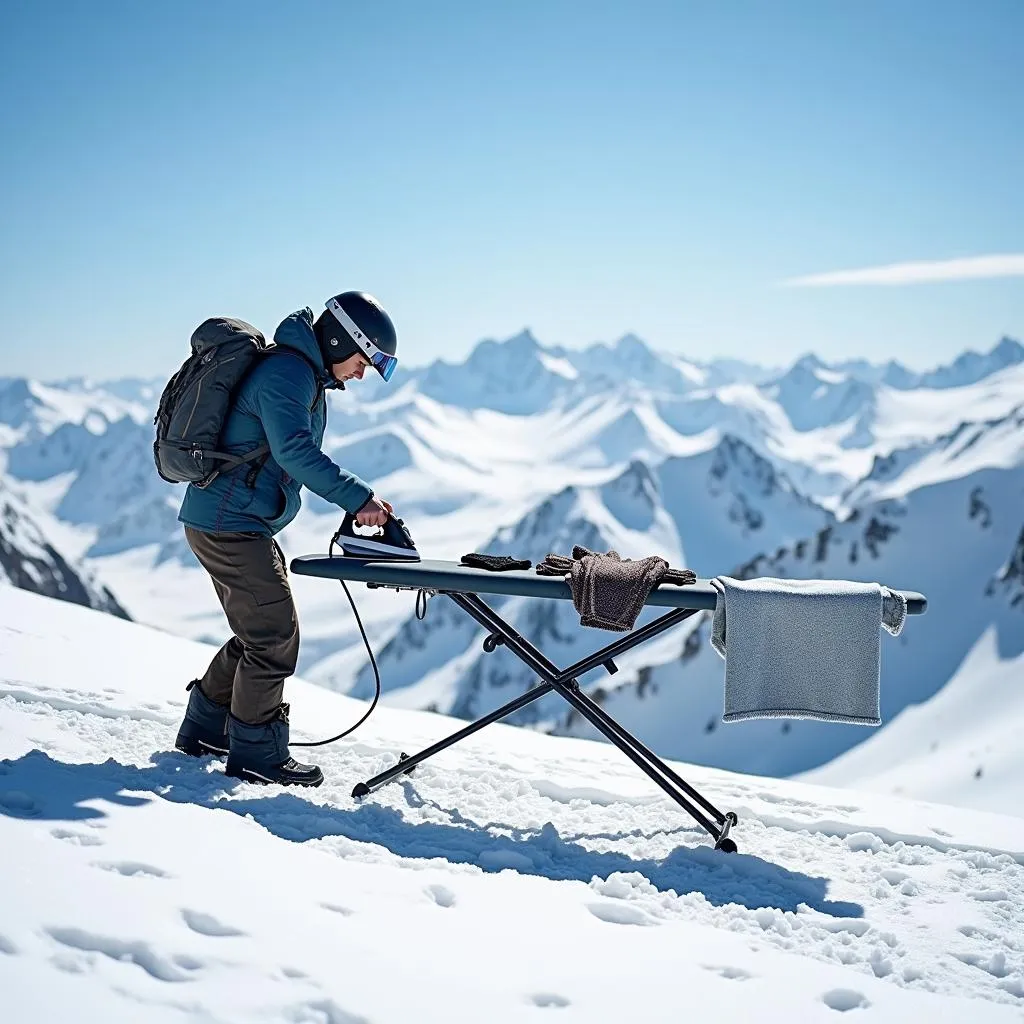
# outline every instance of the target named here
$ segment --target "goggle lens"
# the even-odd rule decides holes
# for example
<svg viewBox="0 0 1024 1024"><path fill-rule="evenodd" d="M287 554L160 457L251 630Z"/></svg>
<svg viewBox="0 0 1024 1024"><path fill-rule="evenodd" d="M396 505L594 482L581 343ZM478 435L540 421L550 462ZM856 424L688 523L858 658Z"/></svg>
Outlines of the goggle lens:
<svg viewBox="0 0 1024 1024"><path fill-rule="evenodd" d="M381 375L386 383L390 380L398 363L397 357L379 352L371 354L371 363L374 367Z"/></svg>

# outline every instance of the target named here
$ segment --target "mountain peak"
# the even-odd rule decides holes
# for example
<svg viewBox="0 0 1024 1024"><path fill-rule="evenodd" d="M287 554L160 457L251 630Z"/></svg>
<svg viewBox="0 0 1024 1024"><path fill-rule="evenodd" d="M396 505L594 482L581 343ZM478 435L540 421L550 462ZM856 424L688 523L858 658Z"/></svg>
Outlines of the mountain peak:
<svg viewBox="0 0 1024 1024"><path fill-rule="evenodd" d="M645 351L649 351L648 347L644 341L638 336L631 332L627 332L618 339L614 346L616 350L624 352L631 352L639 350Z"/></svg>
<svg viewBox="0 0 1024 1024"><path fill-rule="evenodd" d="M542 347L530 328L526 326L516 334L499 343L503 346L516 351L527 352L534 352Z"/></svg>
<svg viewBox="0 0 1024 1024"><path fill-rule="evenodd" d="M809 352L800 357L794 364L793 369L812 371L823 368L827 365L815 354Z"/></svg>
<svg viewBox="0 0 1024 1024"><path fill-rule="evenodd" d="M1024 361L1024 345L1009 336L1004 336L992 350L991 356L1006 367Z"/></svg>

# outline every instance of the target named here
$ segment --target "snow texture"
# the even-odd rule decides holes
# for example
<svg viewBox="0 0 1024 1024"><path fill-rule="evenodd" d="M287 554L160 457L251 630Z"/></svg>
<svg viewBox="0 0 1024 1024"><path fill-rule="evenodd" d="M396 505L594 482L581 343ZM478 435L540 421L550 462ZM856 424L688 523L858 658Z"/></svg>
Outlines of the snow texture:
<svg viewBox="0 0 1024 1024"><path fill-rule="evenodd" d="M1024 819L681 765L675 766L719 806L737 812L739 854L724 854L618 752L605 745L493 726L359 803L349 797L351 786L457 724L438 715L381 708L355 738L317 752L327 783L311 793L263 788L226 779L219 762L191 760L170 750L186 696L183 683L204 666L213 649L65 603L7 588L0 593L0 863L6 880L0 925L0 973L5 1021L160 1022L513 1022L543 1014L588 1024L637 1019L668 1024L699 1011L738 1020L827 1022L839 1011L877 1022L1020 1021L1024 1001ZM295 738L313 738L359 714L359 703L295 679L288 684Z"/></svg>

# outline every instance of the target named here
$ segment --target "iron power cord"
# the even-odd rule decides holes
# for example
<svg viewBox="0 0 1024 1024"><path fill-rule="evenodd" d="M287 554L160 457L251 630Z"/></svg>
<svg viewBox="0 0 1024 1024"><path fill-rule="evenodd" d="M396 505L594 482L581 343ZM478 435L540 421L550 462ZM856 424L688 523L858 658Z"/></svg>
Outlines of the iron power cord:
<svg viewBox="0 0 1024 1024"><path fill-rule="evenodd" d="M289 746L304 747L313 747L325 745L335 742L347 736L353 732L367 720L374 710L379 700L381 693L381 680L377 664L355 604L344 580L339 580L352 608L357 624L370 659L375 678L375 694L369 708L357 722L346 730L325 740L300 742L291 741Z"/></svg>
<svg viewBox="0 0 1024 1024"><path fill-rule="evenodd" d="M297 747L313 747L325 745L335 742L349 735L362 725L371 715L378 703L381 693L381 678L376 660L354 601L344 580L339 580L351 606L358 627L368 654L375 678L375 693L369 708L357 722L345 731L324 740L299 742L291 741L289 745ZM417 593L415 613L418 619L423 619L426 612L427 592L420 589ZM333 549L340 533L340 528L329 544L329 557L333 557Z"/></svg>

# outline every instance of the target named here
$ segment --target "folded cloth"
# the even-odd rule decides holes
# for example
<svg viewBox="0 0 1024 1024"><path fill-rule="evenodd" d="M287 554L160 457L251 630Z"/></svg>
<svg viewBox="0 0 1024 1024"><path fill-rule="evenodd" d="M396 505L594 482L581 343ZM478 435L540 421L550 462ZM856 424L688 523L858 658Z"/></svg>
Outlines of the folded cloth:
<svg viewBox="0 0 1024 1024"><path fill-rule="evenodd" d="M493 571L524 570L530 568L532 561L524 559L518 559L505 555L494 555L475 553L463 554L460 564L470 567L474 567Z"/></svg>
<svg viewBox="0 0 1024 1024"><path fill-rule="evenodd" d="M623 559L613 549L601 555L576 544L572 557L551 553L535 568L539 575L564 575L571 587L574 606L581 615L581 625L626 632L631 629L651 590L660 583L682 585L695 583L697 576L690 570L673 570L662 556L651 556L637 560Z"/></svg>
<svg viewBox="0 0 1024 1024"><path fill-rule="evenodd" d="M776 717L807 718L867 725L880 725L880 627L897 636L906 618L906 602L902 595L874 583L827 580L792 580L769 578L742 580L721 576L711 581L719 593L712 625L711 644L726 661L724 722Z"/></svg>

